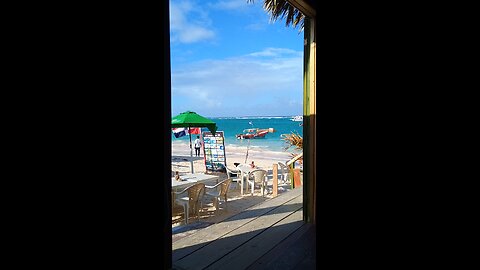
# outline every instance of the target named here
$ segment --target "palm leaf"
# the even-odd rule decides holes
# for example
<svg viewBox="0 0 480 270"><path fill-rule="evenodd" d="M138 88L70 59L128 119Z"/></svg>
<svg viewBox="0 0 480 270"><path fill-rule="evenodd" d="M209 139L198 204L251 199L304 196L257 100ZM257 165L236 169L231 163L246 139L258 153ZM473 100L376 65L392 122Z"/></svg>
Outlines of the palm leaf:
<svg viewBox="0 0 480 270"><path fill-rule="evenodd" d="M297 150L299 150L303 151L303 137L298 134L298 133L293 132L289 134L281 134L281 139L285 141L287 145L283 149L287 150L292 147L293 147ZM298 155L298 153L289 153L292 158ZM298 160L301 164L303 161L303 157Z"/></svg>
<svg viewBox="0 0 480 270"><path fill-rule="evenodd" d="M291 24L295 28L300 24L300 31L303 31L304 27L304 19L305 17L303 13L302 13L288 2L289 1L283 0L264 0L263 7L270 15L270 21L275 22L279 18L286 19L286 25L288 28ZM247 0L247 3L254 3L254 0Z"/></svg>

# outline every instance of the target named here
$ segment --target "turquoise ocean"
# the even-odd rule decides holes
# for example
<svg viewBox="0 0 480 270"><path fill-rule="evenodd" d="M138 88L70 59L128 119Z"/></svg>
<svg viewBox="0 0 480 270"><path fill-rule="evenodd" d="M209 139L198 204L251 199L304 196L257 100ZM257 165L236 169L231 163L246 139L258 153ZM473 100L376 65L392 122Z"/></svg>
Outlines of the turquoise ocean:
<svg viewBox="0 0 480 270"><path fill-rule="evenodd" d="M246 116L244 117L205 117L217 123L217 131L224 131L225 142L225 146L231 145L236 146L247 146L249 142L251 147L258 148L270 151L284 151L285 143L281 138L281 134L288 134L294 132L300 134L303 138L303 126L299 125L303 122L291 121L292 116ZM274 128L276 132L272 133L268 133L264 138L254 139L237 139L235 135L238 134L243 133L243 130L249 128L259 128L263 129ZM189 136L184 136L176 139L172 132L172 142L189 142ZM192 134L192 142L196 137L197 135ZM209 130L206 128L202 128L202 132Z"/></svg>

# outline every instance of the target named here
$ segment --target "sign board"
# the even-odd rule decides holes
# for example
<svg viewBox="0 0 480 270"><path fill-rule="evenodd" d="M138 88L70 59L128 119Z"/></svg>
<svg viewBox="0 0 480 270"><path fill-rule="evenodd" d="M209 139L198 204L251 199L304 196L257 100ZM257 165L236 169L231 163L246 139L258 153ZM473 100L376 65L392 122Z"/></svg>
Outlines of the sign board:
<svg viewBox="0 0 480 270"><path fill-rule="evenodd" d="M214 136L211 132L204 132L202 133L204 149L205 165L207 171L220 171L224 172L226 165L226 160L224 138L224 131L216 131Z"/></svg>

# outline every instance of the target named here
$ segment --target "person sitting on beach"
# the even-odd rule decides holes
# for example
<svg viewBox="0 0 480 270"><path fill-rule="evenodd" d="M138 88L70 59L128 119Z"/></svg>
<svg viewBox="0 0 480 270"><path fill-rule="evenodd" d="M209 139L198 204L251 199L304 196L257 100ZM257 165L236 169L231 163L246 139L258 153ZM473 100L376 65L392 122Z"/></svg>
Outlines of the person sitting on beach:
<svg viewBox="0 0 480 270"><path fill-rule="evenodd" d="M250 165L252 167L250 168L255 168L256 167L254 163L254 161L252 161Z"/></svg>

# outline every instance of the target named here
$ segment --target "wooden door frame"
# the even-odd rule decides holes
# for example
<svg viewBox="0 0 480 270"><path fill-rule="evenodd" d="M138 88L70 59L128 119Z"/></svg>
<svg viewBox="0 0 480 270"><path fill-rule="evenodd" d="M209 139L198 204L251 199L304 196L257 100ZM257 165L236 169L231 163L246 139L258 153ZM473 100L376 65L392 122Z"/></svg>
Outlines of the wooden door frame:
<svg viewBox="0 0 480 270"><path fill-rule="evenodd" d="M303 107L304 119L304 197L304 221L316 224L316 186L318 185L316 160L317 162L317 146L316 137L317 133L316 100L316 35L315 22L316 10L311 5L312 1L294 0L288 0L291 4L308 16L305 21L304 76L304 103ZM162 53L163 65L163 88L165 92L164 98L168 101L162 110L162 115L159 117L162 125L167 127L166 134L170 134L171 128L171 75L170 52L170 32L169 1L162 1L163 6L161 10L162 14L162 20L161 25L164 45ZM162 265L162 269L172 269L172 251L171 218L171 186L169 181L161 181L163 184L163 205L167 206L165 210L166 218L164 219L162 231L167 234L164 240L161 244L164 250ZM161 155L167 160L171 160L171 139L166 139L165 151ZM166 163L161 175L162 179L167 179L171 178L170 165Z"/></svg>

